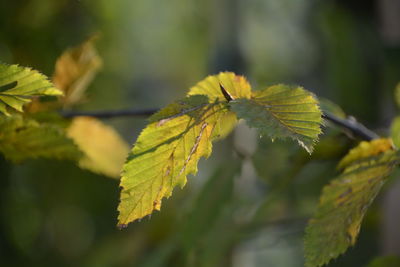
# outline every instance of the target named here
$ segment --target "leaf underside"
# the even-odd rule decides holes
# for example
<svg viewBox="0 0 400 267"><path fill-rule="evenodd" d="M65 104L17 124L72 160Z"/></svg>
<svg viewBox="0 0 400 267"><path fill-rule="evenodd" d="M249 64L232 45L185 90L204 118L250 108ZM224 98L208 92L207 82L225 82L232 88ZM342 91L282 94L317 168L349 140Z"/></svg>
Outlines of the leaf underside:
<svg viewBox="0 0 400 267"><path fill-rule="evenodd" d="M0 151L6 158L15 162L20 162L27 159L34 158L53 158L60 159L77 160L82 156L81 152L71 139L68 138L63 128L55 124L38 123L37 121L17 115L11 116L0 116Z"/></svg>
<svg viewBox="0 0 400 267"><path fill-rule="evenodd" d="M362 220L368 208L380 190L396 164L398 164L400 158L398 153L389 146L386 151L376 152L381 149L382 145L391 143L390 139L379 139L366 144L366 142L353 149L345 158L350 156L359 155L359 160L346 161L342 165L345 169L341 175L324 188L317 211L309 223L306 229L305 244L306 267L322 266L346 251L348 247L355 244L359 231Z"/></svg>
<svg viewBox="0 0 400 267"><path fill-rule="evenodd" d="M251 99L238 99L230 102L233 111L237 113L238 117L246 120L247 124L251 127L256 128L264 135L269 135L272 139L279 138L291 138L295 140L310 153L312 152L314 143L316 142L321 131L320 125L322 124L322 114L319 108L317 99L311 93L300 87L292 87L284 85L275 85L260 91L253 92Z"/></svg>
<svg viewBox="0 0 400 267"><path fill-rule="evenodd" d="M47 78L47 77L34 70L16 65L12 65L0 64L0 112L9 115L8 108L11 108L21 112L23 111L23 106L31 101L32 97L49 95L48 96L62 95L61 91L55 88Z"/></svg>
<svg viewBox="0 0 400 267"><path fill-rule="evenodd" d="M225 98L221 91L220 86L223 82L225 88L234 95L249 95L250 87L244 79L231 73L222 73L218 75L208 77L190 90L189 96L182 100L172 104L161 110L150 119L150 123L142 132L138 138L123 168L123 173L120 184L122 188L119 207L118 227L123 228L129 223L150 214L155 210L160 210L162 198L170 196L175 186L179 185L183 187L186 182L186 175L197 173L197 164L200 158L209 156L212 149L212 141L225 136L232 130L236 123L236 115L229 111Z"/></svg>

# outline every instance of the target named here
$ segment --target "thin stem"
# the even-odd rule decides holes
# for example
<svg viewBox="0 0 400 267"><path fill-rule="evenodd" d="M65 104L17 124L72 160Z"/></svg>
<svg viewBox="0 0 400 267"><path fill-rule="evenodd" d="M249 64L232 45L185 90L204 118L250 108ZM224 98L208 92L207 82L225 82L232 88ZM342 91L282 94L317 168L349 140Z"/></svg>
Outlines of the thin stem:
<svg viewBox="0 0 400 267"><path fill-rule="evenodd" d="M379 135L374 132L366 127L362 124L355 120L354 118L344 119L335 116L335 115L328 113L325 112L325 114L323 114L323 118L324 118L335 124L352 132L352 134L361 138L367 141L368 141L379 138Z"/></svg>
<svg viewBox="0 0 400 267"><path fill-rule="evenodd" d="M151 116L152 115L158 111L157 109L125 109L127 110L123 110L89 111L61 111L60 114L65 118L71 118L81 116L88 116L97 118L101 119L105 119L121 117Z"/></svg>
<svg viewBox="0 0 400 267"><path fill-rule="evenodd" d="M124 110L119 110L97 111L60 111L61 116L67 118L71 118L81 116L86 116L95 117L101 119L105 119L121 117L126 117L149 116L153 114L159 110L157 109L128 109ZM354 135L364 140L369 141L380 137L374 132L355 120L354 118L344 119L338 117L334 115L329 113L324 113L323 118L331 122L336 125L341 127L349 131Z"/></svg>

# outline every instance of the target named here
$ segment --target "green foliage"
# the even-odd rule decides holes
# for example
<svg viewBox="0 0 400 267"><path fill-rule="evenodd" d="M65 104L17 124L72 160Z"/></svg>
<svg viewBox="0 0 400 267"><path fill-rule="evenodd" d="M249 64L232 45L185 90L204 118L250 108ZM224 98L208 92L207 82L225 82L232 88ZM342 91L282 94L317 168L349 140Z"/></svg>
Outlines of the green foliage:
<svg viewBox="0 0 400 267"><path fill-rule="evenodd" d="M400 160L399 153L391 148L391 140L387 139L379 139L369 142L363 142L357 147L350 151L341 162L339 166L344 169L341 175L324 188L317 211L310 221L306 230L305 245L306 266L311 267L318 266L322 266L346 251L348 247L354 245L357 239L362 220L368 208L380 190L393 169Z"/></svg>
<svg viewBox="0 0 400 267"><path fill-rule="evenodd" d="M14 115L12 116L0 116L0 150L4 155L8 159L16 162L20 162L26 159L43 157L44 158L52 158L73 160L77 160L82 156L81 152L71 139L69 139L66 135L65 129L55 124L44 123L40 123L32 119L26 118L19 115Z"/></svg>
<svg viewBox="0 0 400 267"><path fill-rule="evenodd" d="M395 146L399 148L400 146L400 116L394 118L391 125L390 130L390 135L392 139Z"/></svg>
<svg viewBox="0 0 400 267"><path fill-rule="evenodd" d="M244 118L249 126L259 129L262 134L269 135L272 139L289 137L295 140L310 153L313 151L313 146L321 132L320 126L322 122L321 112L318 106L318 101L311 93L300 87L292 87L284 85L275 85L260 91L253 92L251 99L236 99L230 103L231 107L237 114L239 118Z"/></svg>
<svg viewBox="0 0 400 267"><path fill-rule="evenodd" d="M170 196L174 187L178 185L182 187L186 184L186 175L197 172L197 163L199 159L210 155L212 141L226 136L236 124L236 115L247 120L249 125L259 128L263 134L268 134L272 137L290 137L297 140L307 151L311 153L313 145L321 131L320 126L322 120L317 101L313 95L300 87L294 88L282 85L274 86L262 91L251 92L249 83L242 76L238 76L233 73L221 73L217 75L208 77L189 90L189 97L168 106L156 114L150 119L150 123L140 135L124 167L120 184L122 188L119 209L119 227L125 227L128 223L152 213L153 210L159 210L162 198Z"/></svg>
<svg viewBox="0 0 400 267"><path fill-rule="evenodd" d="M236 117L228 108L226 101L220 102L224 97L220 90L220 83L227 81L222 79L228 75L234 78L227 83L227 90L234 92L236 87L234 75L222 73L216 79L214 83L199 82L198 87L205 86L209 96L215 99L211 99L203 95L192 95L161 110L150 119L151 123L142 131L124 167L120 184L122 188L119 209L119 226L124 227L130 222L150 214L154 209L160 210L162 198L170 196L174 187L178 185L185 186L187 174L197 173L197 162L202 157L208 157L211 153L212 147L211 142L225 136L232 130L236 123Z"/></svg>
<svg viewBox="0 0 400 267"><path fill-rule="evenodd" d="M47 77L34 70L16 65L10 65L0 64L0 112L9 115L7 108L8 106L18 111L23 112L23 106L31 101L32 97L39 96L53 96L62 95L61 91L55 88L47 78Z"/></svg>

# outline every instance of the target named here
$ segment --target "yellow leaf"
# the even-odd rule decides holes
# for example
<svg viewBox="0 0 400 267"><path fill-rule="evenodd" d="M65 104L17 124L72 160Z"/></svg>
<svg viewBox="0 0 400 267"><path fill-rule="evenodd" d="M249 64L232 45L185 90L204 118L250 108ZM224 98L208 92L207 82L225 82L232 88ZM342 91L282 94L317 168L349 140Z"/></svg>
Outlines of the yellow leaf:
<svg viewBox="0 0 400 267"><path fill-rule="evenodd" d="M209 76L200 82L190 89L188 95L207 95L210 102L214 102L216 100L224 101L225 97L221 90L221 85L233 99L242 98L251 98L251 87L246 78L231 72L222 72L216 75Z"/></svg>
<svg viewBox="0 0 400 267"><path fill-rule="evenodd" d="M68 136L74 140L74 141L85 154L79 162L80 167L114 178L118 178L127 155L129 151L129 147L113 128L104 124L100 121L94 118L88 117L77 117L72 120L72 122L67 131Z"/></svg>
<svg viewBox="0 0 400 267"><path fill-rule="evenodd" d="M361 160L365 158L377 155L385 151L389 150L393 148L393 144L391 140L392 139L382 138L381 139L377 139L370 141L372 142L363 141L355 148L352 149L340 162L338 166L339 169L342 169L353 163L353 162Z"/></svg>
<svg viewBox="0 0 400 267"><path fill-rule="evenodd" d="M102 61L97 52L94 46L94 41L98 38L94 36L77 47L71 48L65 51L57 60L53 77L53 81L56 87L64 92L65 96L62 100L65 105L71 105L77 103L82 100L86 89L102 65Z"/></svg>

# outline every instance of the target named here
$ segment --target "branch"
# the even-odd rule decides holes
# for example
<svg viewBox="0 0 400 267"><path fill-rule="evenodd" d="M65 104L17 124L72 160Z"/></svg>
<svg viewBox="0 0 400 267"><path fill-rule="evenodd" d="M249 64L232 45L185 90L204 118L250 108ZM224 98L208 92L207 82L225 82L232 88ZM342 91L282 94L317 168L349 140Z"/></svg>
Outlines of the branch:
<svg viewBox="0 0 400 267"><path fill-rule="evenodd" d="M67 118L71 118L81 116L86 116L95 117L101 119L106 119L120 117L150 116L151 115L158 111L158 109L129 109L125 110L120 110L98 111L60 111L61 116ZM351 132L355 136L357 136L362 139L368 141L379 138L379 135L378 135L351 117L347 119L342 119L334 115L329 113L324 113L323 118L331 122L336 125L341 127Z"/></svg>
<svg viewBox="0 0 400 267"><path fill-rule="evenodd" d="M332 114L324 112L326 113L324 115L323 113L323 118L328 120L333 123L345 129L350 131L354 136L357 136L367 141L369 141L375 139L380 138L379 135L369 129L362 124L357 121L352 117L350 117L347 119L342 119Z"/></svg>
<svg viewBox="0 0 400 267"><path fill-rule="evenodd" d="M102 119L106 119L120 117L125 117L146 116L150 116L157 112L159 110L157 109L144 109L140 110L138 109L134 109L130 110L129 109L125 110L119 110L97 111L61 111L59 114L65 118L71 118L81 116L88 116L97 118Z"/></svg>

